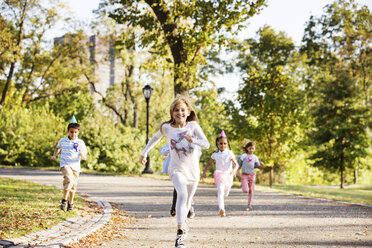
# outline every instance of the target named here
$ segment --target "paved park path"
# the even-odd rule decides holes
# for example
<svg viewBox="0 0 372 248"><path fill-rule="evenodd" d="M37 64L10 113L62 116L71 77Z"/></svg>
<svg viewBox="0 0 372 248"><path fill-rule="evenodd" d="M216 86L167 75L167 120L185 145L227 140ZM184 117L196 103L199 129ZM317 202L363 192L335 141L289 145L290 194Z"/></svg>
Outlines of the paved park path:
<svg viewBox="0 0 372 248"><path fill-rule="evenodd" d="M214 185L199 185L194 199L196 212L196 218L186 221L190 229L186 244L188 248L204 247L212 248L271 247L372 247L372 207L353 205L296 196L256 191L256 195L253 203L254 211L248 212L244 210L248 198L237 188L232 189L230 195L225 201L227 217L223 218L219 217L217 204L216 191ZM168 180L155 180L147 178L138 178L119 176L100 176L82 174L79 180L79 191L118 205L122 209L126 210L129 215L136 217L138 221L123 229L128 238L106 242L102 247L118 248L125 247L174 247L176 219L169 216L169 210L172 197L172 183ZM60 185L62 178L59 172L31 170L16 170L0 169L0 175L29 180L38 183L54 185Z"/></svg>

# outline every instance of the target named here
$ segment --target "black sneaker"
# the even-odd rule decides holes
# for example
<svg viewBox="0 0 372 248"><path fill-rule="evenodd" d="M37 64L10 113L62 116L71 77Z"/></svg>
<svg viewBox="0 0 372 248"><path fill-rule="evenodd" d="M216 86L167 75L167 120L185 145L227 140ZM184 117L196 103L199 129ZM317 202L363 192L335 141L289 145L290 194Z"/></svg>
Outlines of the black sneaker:
<svg viewBox="0 0 372 248"><path fill-rule="evenodd" d="M67 200L62 199L60 204L60 208L61 210L66 211L67 209Z"/></svg>
<svg viewBox="0 0 372 248"><path fill-rule="evenodd" d="M73 210L73 204L70 204L68 201L67 210L67 211L72 212Z"/></svg>
<svg viewBox="0 0 372 248"><path fill-rule="evenodd" d="M193 207L191 205L191 207L188 213L187 217L191 219L195 217L195 212Z"/></svg>
<svg viewBox="0 0 372 248"><path fill-rule="evenodd" d="M175 209L172 209L170 210L170 214L173 218L176 214L176 213Z"/></svg>
<svg viewBox="0 0 372 248"><path fill-rule="evenodd" d="M186 237L186 233L185 229L178 229L177 231L177 235L175 243L175 248L186 248L185 243L184 245L184 241Z"/></svg>

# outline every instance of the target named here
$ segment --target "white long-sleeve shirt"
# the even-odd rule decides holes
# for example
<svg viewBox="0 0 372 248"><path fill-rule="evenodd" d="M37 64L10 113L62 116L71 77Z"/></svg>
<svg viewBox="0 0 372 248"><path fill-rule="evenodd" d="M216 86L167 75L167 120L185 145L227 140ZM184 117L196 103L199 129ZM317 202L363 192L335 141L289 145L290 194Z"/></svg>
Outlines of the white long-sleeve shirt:
<svg viewBox="0 0 372 248"><path fill-rule="evenodd" d="M199 150L196 146L203 148L208 149L210 145L199 124L195 120L187 123L185 127L180 128L176 128L167 123L162 126L162 134L159 130L150 140L143 151L142 156L146 157L149 151L160 141L163 136L166 136L168 140L168 144L170 148L170 162L168 172L170 179L177 172L183 173L187 180L194 181L199 180L200 171L199 164ZM192 137L192 143L189 143L183 136L187 134Z"/></svg>

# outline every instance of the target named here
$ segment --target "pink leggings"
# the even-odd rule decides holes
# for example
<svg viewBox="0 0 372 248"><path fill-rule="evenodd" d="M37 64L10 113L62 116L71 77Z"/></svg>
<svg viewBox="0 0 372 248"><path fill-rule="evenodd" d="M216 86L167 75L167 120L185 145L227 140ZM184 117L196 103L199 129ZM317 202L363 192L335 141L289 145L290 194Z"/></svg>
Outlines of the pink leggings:
<svg viewBox="0 0 372 248"><path fill-rule="evenodd" d="M254 195L254 188L256 177L256 173L254 172L246 174L244 172L241 176L241 180L242 190L244 193L248 193L248 206L251 205L251 202Z"/></svg>

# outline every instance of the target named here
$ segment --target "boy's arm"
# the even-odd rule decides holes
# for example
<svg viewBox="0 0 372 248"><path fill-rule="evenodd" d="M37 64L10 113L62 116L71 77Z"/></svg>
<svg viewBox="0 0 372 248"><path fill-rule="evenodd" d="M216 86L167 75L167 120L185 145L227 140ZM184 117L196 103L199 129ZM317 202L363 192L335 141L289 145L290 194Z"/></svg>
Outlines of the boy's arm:
<svg viewBox="0 0 372 248"><path fill-rule="evenodd" d="M203 171L203 173L201 177L201 178L205 178L206 176L206 172L210 167L215 160L211 158L207 165L206 166Z"/></svg>
<svg viewBox="0 0 372 248"><path fill-rule="evenodd" d="M86 160L87 158L87 152L88 152L85 144L82 140L80 143L80 146L79 153L82 160Z"/></svg>
<svg viewBox="0 0 372 248"><path fill-rule="evenodd" d="M54 151L53 156L49 159L54 160L56 159L56 157L61 150L61 148L56 148Z"/></svg>
<svg viewBox="0 0 372 248"><path fill-rule="evenodd" d="M80 149L79 152L82 160L86 160L87 158L87 153L82 151L82 149Z"/></svg>

